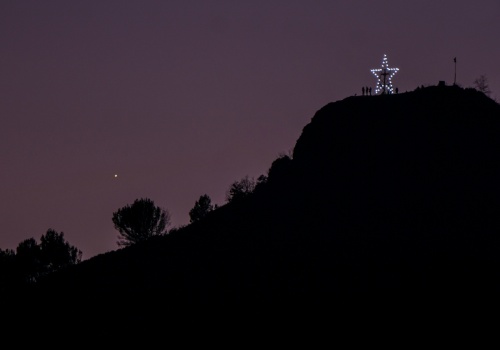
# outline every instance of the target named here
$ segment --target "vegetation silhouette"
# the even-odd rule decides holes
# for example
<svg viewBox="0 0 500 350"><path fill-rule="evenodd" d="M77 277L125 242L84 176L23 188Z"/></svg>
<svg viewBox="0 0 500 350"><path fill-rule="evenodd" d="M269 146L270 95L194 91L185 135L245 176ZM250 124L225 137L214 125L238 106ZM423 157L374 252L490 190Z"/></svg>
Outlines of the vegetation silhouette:
<svg viewBox="0 0 500 350"><path fill-rule="evenodd" d="M386 315L392 310L414 318L416 314L428 315L436 310L450 317L461 316L474 309L490 308L497 299L500 287L500 223L498 216L500 205L500 105L480 91L442 84L404 93L375 96L355 96L324 105L303 129L291 156L281 156L273 162L264 180L254 187L251 180L243 199L231 195L228 201L201 220L177 230L169 235L155 237L126 248L100 255L64 270L46 276L23 294L26 299L40 298L52 306L59 301L53 292L63 290L69 295L82 295L91 306L81 311L88 315L98 315L102 323L148 319L152 314L177 315L237 315L244 316L322 314L330 319L371 314Z"/></svg>
<svg viewBox="0 0 500 350"><path fill-rule="evenodd" d="M119 232L119 239L116 243L120 246L129 246L148 239L154 236L159 236L167 234L167 228L170 223L170 215L168 211L155 205L154 201L148 198L141 198L135 200L131 205L127 205L119 209L113 213L112 220L115 227Z"/></svg>
<svg viewBox="0 0 500 350"><path fill-rule="evenodd" d="M46 233L41 236L39 245L34 238L26 239L18 244L16 251L12 250L0 250L0 292L8 290L16 290L26 285L30 285L36 282L42 277L48 274L76 264L80 263L82 259L82 252L74 246L71 245L65 240L63 231L59 233L52 229L48 229Z"/></svg>
<svg viewBox="0 0 500 350"><path fill-rule="evenodd" d="M191 223L203 219L207 214L217 208L216 207L216 206L212 204L211 199L207 194L205 194L200 196L200 197L195 203L194 207L190 210L189 214Z"/></svg>
<svg viewBox="0 0 500 350"><path fill-rule="evenodd" d="M488 81L487 77L484 75L480 75L479 77L475 79L473 83L473 87L477 90L483 93L488 96L490 96L491 92Z"/></svg>
<svg viewBox="0 0 500 350"><path fill-rule="evenodd" d="M238 201L243 199L252 194L256 186L256 181L252 178L247 175L240 180L233 182L230 186L226 194L226 202Z"/></svg>

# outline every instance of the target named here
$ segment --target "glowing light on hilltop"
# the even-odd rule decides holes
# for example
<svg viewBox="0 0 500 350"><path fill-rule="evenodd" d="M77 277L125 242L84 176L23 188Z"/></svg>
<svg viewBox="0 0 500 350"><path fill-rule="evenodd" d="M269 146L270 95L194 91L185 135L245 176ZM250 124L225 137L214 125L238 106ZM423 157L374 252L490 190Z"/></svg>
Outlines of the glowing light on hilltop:
<svg viewBox="0 0 500 350"><path fill-rule="evenodd" d="M389 68L387 56L388 55L384 54L382 62L382 67L378 69L371 69L371 71L377 78L377 82L375 90L375 94L391 94L394 92L392 84L392 79L399 70L399 68Z"/></svg>

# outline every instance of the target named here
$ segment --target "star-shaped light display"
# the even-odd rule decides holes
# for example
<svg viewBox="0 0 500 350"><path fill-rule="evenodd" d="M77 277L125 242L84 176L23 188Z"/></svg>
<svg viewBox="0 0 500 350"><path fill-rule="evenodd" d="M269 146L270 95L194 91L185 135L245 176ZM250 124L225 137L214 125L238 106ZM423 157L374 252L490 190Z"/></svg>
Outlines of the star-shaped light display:
<svg viewBox="0 0 500 350"><path fill-rule="evenodd" d="M381 93L382 94L393 94L392 80L393 76L399 71L399 68L389 68L387 56L384 53L382 64L382 68L376 69L371 69L371 71L377 78L377 82L375 92L377 94Z"/></svg>

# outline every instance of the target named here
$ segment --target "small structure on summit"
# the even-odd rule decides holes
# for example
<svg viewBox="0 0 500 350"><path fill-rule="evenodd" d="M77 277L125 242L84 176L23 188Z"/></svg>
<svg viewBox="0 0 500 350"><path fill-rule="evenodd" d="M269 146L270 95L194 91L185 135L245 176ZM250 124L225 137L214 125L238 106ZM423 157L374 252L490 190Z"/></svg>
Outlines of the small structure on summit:
<svg viewBox="0 0 500 350"><path fill-rule="evenodd" d="M399 68L389 68L387 56L388 55L384 54L382 63L382 67L378 69L371 69L371 71L377 78L377 82L375 90L375 94L393 94L394 90L392 84L392 79L395 74L399 71Z"/></svg>

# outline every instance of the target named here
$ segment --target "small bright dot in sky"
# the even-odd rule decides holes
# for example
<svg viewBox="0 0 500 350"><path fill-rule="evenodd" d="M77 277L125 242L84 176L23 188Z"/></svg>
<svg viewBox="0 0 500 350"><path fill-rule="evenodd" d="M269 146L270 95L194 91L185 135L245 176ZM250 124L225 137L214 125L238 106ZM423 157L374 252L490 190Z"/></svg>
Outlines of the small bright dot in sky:
<svg viewBox="0 0 500 350"><path fill-rule="evenodd" d="M114 178L117 178L118 176L118 174L116 174L115 173Z"/></svg>

